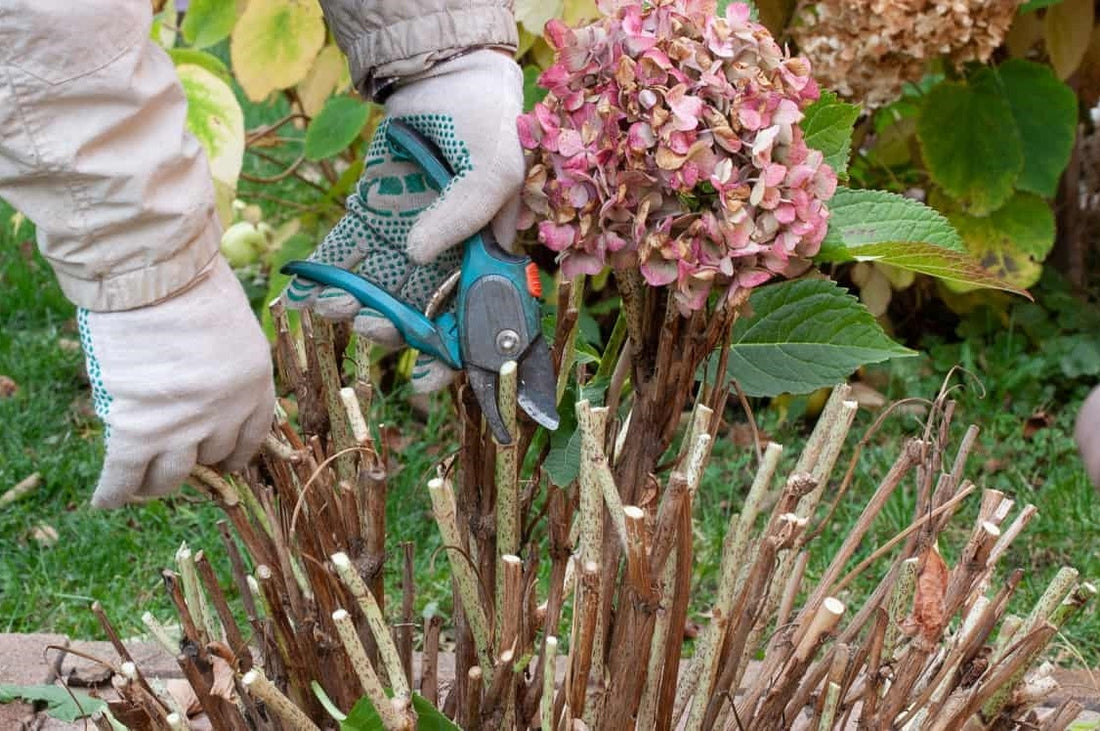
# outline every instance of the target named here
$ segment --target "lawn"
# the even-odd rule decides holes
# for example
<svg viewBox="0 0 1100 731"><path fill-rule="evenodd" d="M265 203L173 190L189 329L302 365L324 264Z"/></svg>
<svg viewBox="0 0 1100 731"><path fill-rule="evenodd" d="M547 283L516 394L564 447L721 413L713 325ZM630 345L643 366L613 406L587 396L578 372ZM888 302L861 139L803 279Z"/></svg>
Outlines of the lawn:
<svg viewBox="0 0 1100 731"><path fill-rule="evenodd" d="M141 632L140 614L147 609L166 619L172 615L157 576L182 542L210 551L216 566L228 574L215 524L220 514L191 491L161 502L104 513L87 506L102 458L101 429L91 413L71 305L63 299L46 264L35 252L31 226L12 227L10 209L0 209L0 373L13 379L19 390L0 401L0 492L36 471L44 478L38 490L0 510L0 629L7 631L54 631L85 637L102 636L87 605L98 598L126 635ZM1100 579L1100 499L1088 483L1071 439L1074 414L1087 391L1088 369L1078 346L1095 321L1053 282L1039 289L1043 307L1021 306L1011 309L1007 322L988 314L965 320L963 342L925 338L926 355L868 370L863 376L887 397L934 396L950 367L957 362L982 378L962 377L955 437L972 421L983 427L979 443L969 463L968 476L980 485L1005 491L1022 504L1032 502L1041 510L1004 565L1028 569L1015 610L1024 613L1060 565L1073 564L1087 579ZM444 396L435 399L426 424L408 408L402 389L378 398L372 423L390 425L386 432L397 456L391 465L389 518L391 547L408 540L416 543L418 596L421 606L433 602L448 610L450 591L444 560L432 560L438 540L427 514L426 474L441 446L453 438ZM751 477L753 459L739 410L732 407L699 496L695 612L703 612L713 591L723 531ZM860 458L851 498L842 505L822 540L825 545L838 544L854 520L857 508L892 462L904 436L920 431L919 415L900 413L888 419ZM799 398L781 405L755 403L760 430L784 445L791 464L813 421L798 416L810 402ZM1064 633L1059 659L1072 663L1079 652L1093 667L1100 663L1100 614L1092 608ZM909 485L895 495L860 554L865 554L907 524L912 509L913 491ZM964 539L976 499L942 550L951 561ZM860 435L878 414L861 409L854 434ZM819 550L811 563L810 574L820 571L829 550ZM856 597L877 579L874 571L851 589ZM43 524L56 531L56 541L34 537ZM392 586L399 571L395 550L389 568ZM422 434L440 435L437 444L423 441ZM837 475L846 467L851 451L842 456ZM1037 334L1058 332L1039 345Z"/></svg>

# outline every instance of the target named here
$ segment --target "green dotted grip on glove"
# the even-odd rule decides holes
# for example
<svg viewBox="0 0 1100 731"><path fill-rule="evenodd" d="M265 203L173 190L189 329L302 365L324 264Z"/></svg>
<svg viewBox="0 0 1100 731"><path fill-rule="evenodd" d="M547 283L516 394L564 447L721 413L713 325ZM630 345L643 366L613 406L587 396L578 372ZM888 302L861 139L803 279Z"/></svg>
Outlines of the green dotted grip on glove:
<svg viewBox="0 0 1100 731"><path fill-rule="evenodd" d="M433 322L415 308L362 277L336 266L304 261L292 261L283 266L281 272L326 285L338 287L355 297L363 306L375 309L392 322L410 346L438 358L454 369L464 368L455 317L447 312ZM465 299L463 295L475 281L490 274L507 279L518 292L522 293L523 313L528 332L533 334L539 332L539 307L532 290L529 257L509 255L483 232L470 237L466 242L463 260L458 309L458 321L464 321ZM436 146L416 130L399 120L391 120L386 136L396 149L408 155L418 164L435 187L443 191L455 175Z"/></svg>

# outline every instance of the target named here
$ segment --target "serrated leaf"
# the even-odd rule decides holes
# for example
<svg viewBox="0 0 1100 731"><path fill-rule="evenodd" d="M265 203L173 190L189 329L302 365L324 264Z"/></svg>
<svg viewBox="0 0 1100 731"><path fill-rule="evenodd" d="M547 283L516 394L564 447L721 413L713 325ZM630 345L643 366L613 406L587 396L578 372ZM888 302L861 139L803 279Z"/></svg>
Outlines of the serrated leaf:
<svg viewBox="0 0 1100 731"><path fill-rule="evenodd" d="M200 49L214 45L230 35L237 20L237 3L226 0L191 0L189 4L180 29L185 40L194 47Z"/></svg>
<svg viewBox="0 0 1100 731"><path fill-rule="evenodd" d="M188 129L201 143L207 155L212 176L215 181L231 188L235 187L242 166L245 142L244 119L240 105L231 88L215 74L200 66L189 64L177 66L177 73L188 102L186 123Z"/></svg>
<svg viewBox="0 0 1100 731"><path fill-rule="evenodd" d="M324 45L325 29L321 9L316 0L250 0L245 11L233 29L230 46L232 65L241 86L252 101L262 101L273 91L293 86L305 78L313 61Z"/></svg>
<svg viewBox="0 0 1100 731"><path fill-rule="evenodd" d="M1061 174L1068 163L1075 139L1077 118L1077 100L1074 91L1056 77L1049 67L1021 59L1011 59L998 67L983 69L975 76L988 76L1001 90L1011 109L1021 142L1024 160L1023 168L1016 183L1018 189L1053 197L1056 193Z"/></svg>
<svg viewBox="0 0 1100 731"><path fill-rule="evenodd" d="M971 254L981 266L995 276L1019 289L1025 289L1035 284L1041 275L1043 262L1053 247L1055 235L1055 224L1053 212L1044 200L1033 194L1020 192L1004 206L986 217L975 217L949 208L946 201L942 202L948 217L959 233ZM948 282L949 288L957 292L965 292L975 288L972 284Z"/></svg>
<svg viewBox="0 0 1100 731"><path fill-rule="evenodd" d="M1095 16L1095 8L1092 0L1064 0L1047 10L1044 19L1044 34L1048 53L1051 63L1060 79L1066 79L1078 68L1090 43Z"/></svg>
<svg viewBox="0 0 1100 731"><path fill-rule="evenodd" d="M737 379L746 394L753 396L776 396L783 393L805 393L843 381L860 366L916 353L890 339L863 305L843 288L829 280L807 279L760 287L751 296L749 301L754 316L738 321L734 329L728 368L729 377Z"/></svg>
<svg viewBox="0 0 1100 731"><path fill-rule="evenodd" d="M304 113L311 117L316 116L323 107L327 99L335 93L345 91L350 84L350 77L346 57L335 44L328 44L318 55L306 76L296 87Z"/></svg>
<svg viewBox="0 0 1100 731"><path fill-rule="evenodd" d="M201 67L212 73L228 85L232 83L232 75L229 69L219 58L208 52L189 48L170 48L167 52L176 67L189 64Z"/></svg>
<svg viewBox="0 0 1100 731"><path fill-rule="evenodd" d="M917 132L925 161L933 181L974 215L985 215L997 209L1011 197L1024 162L1021 140L1012 117L1012 109L996 85L984 83L943 82L930 90L926 96L918 121Z"/></svg>
<svg viewBox="0 0 1100 731"><path fill-rule="evenodd" d="M859 106L840 101L835 93L828 91L823 91L819 99L804 110L804 117L800 124L806 145L823 153L826 162L840 175L845 175L847 168L854 125L861 111Z"/></svg>
<svg viewBox="0 0 1100 731"><path fill-rule="evenodd" d="M961 252L967 251L964 244L947 219L937 211L915 200L885 191L838 187L828 206L830 213L827 233L817 257L818 261L837 262L852 260L858 249L872 244L893 243L926 243L939 248Z"/></svg>
<svg viewBox="0 0 1100 731"><path fill-rule="evenodd" d="M348 147L358 136L369 118L371 108L366 103L349 96L338 96L328 100L318 115L311 122L305 135L304 153L307 159L317 161L336 155Z"/></svg>
<svg viewBox="0 0 1100 731"><path fill-rule="evenodd" d="M42 702L46 704L46 711L48 715L58 720L71 723L91 715L98 710L107 710L107 703L101 699L94 698L84 692L67 688L57 685L26 685L0 684L0 704L12 702L18 699L31 703Z"/></svg>
<svg viewBox="0 0 1100 731"><path fill-rule="evenodd" d="M985 269L971 254L949 250L921 243L885 243L866 246L858 249L854 259L860 262L874 262L917 273L925 274L968 289L980 288L997 289L1011 292L1031 298L1025 290Z"/></svg>

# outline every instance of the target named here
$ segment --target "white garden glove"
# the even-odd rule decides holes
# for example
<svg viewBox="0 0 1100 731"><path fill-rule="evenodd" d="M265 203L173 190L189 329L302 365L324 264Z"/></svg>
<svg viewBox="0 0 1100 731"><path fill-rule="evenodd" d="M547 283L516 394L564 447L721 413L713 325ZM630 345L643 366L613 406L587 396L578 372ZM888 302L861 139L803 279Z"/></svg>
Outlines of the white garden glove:
<svg viewBox="0 0 1100 731"><path fill-rule="evenodd" d="M164 300L137 309L114 312L78 311L78 322L97 414L105 425L106 454L103 470L91 501L94 507L110 508L174 492L197 462L230 471L242 468L255 453L269 429L275 408L270 349L236 276L222 257L218 255L187 288Z"/></svg>
<svg viewBox="0 0 1100 731"><path fill-rule="evenodd" d="M1082 405L1077 417L1075 428L1075 438L1088 475L1095 488L1100 489L1100 386L1096 386L1091 392Z"/></svg>
<svg viewBox="0 0 1100 731"><path fill-rule="evenodd" d="M491 222L497 241L506 249L513 247L525 166L515 122L522 109L522 72L510 56L494 50L477 50L443 63L418 76L403 80L385 103L387 115L370 143L357 192L347 199L348 212L309 258L355 271L423 312L433 292L461 263L461 242ZM295 278L283 294L290 308L308 307L326 319L354 320L354 330L376 343L396 347L402 343L396 328L376 311L364 307L344 291ZM418 166L410 160L396 158L385 137L389 118L399 118L438 144L457 176L442 194L430 188ZM413 371L414 391L429 392L445 387L455 374L434 358L421 355Z"/></svg>

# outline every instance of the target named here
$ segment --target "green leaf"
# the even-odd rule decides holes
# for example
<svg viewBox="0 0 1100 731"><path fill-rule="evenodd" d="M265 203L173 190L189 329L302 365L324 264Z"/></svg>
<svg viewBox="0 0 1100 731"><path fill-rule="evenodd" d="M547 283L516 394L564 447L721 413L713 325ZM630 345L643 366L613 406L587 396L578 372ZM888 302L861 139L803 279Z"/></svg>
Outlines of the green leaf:
<svg viewBox="0 0 1100 731"><path fill-rule="evenodd" d="M921 243L882 243L859 248L854 255L855 261L886 264L904 270L928 275L968 289L980 288L999 289L1031 298L1027 291L987 270L969 253L959 252Z"/></svg>
<svg viewBox="0 0 1100 731"><path fill-rule="evenodd" d="M368 104L349 96L338 96L328 100L317 117L312 120L306 132L304 150L306 158L312 161L319 161L333 156L343 151L356 139L370 116L370 108Z"/></svg>
<svg viewBox="0 0 1100 731"><path fill-rule="evenodd" d="M191 0L181 26L181 31L185 40L195 48L203 48L211 46L228 37L232 31L237 19L237 3L224 0Z"/></svg>
<svg viewBox="0 0 1100 731"><path fill-rule="evenodd" d="M970 254L987 270L999 278L1021 289L1029 287L1037 282L1042 272L1042 264L1053 246L1055 237L1055 220L1050 206L1041 198L1033 194L1020 192L1004 206L986 217L975 217L952 208L948 201L934 201L937 206L943 208L965 243ZM968 284L948 283L949 288L959 293L976 288Z"/></svg>
<svg viewBox="0 0 1100 731"><path fill-rule="evenodd" d="M47 714L58 720L72 723L84 717L92 715L96 710L107 710L107 703L101 699L94 698L86 693L55 685L29 685L25 686L6 684L0 684L0 704L12 702L18 699L31 703L42 702L46 704Z"/></svg>
<svg viewBox="0 0 1100 731"><path fill-rule="evenodd" d="M325 28L321 8L316 0L249 0L248 5L233 30L230 43L231 61L239 83L250 100L262 102L272 91L290 87L304 79L325 42Z"/></svg>
<svg viewBox="0 0 1100 731"><path fill-rule="evenodd" d="M562 429L561 424L551 437L551 449L546 458L543 466L552 484L563 487L572 483L578 477L581 447L581 434L574 422L571 429Z"/></svg>
<svg viewBox="0 0 1100 731"><path fill-rule="evenodd" d="M925 243L942 249L965 252L966 247L947 219L937 211L915 200L881 190L852 189L839 186L828 204L830 214L827 233L817 257L817 261L832 262L852 261L863 246L887 243Z"/></svg>
<svg viewBox="0 0 1100 731"><path fill-rule="evenodd" d="M828 91L823 91L819 99L804 110L804 117L800 124L806 145L823 153L826 162L840 175L846 174L854 125L861 111L859 106L840 101L835 93Z"/></svg>
<svg viewBox="0 0 1100 731"><path fill-rule="evenodd" d="M529 111L533 109L535 105L544 99L548 91L539 86L537 82L541 72L536 66L530 64L523 67L524 84L523 88L524 102L524 112Z"/></svg>
<svg viewBox="0 0 1100 731"><path fill-rule="evenodd" d="M1029 0L1019 7L1018 12L1020 14L1029 13L1034 11L1061 3L1064 0Z"/></svg>
<svg viewBox="0 0 1100 731"><path fill-rule="evenodd" d="M984 68L975 77L990 77L990 82L998 85L1009 105L1021 140L1023 155L1023 168L1016 185L1018 189L1036 193L1046 197L1055 196L1061 174L1068 163L1075 138L1077 115L1077 99L1072 89L1058 79L1050 67L1021 59L1011 59L995 68Z"/></svg>
<svg viewBox="0 0 1100 731"><path fill-rule="evenodd" d="M975 215L985 215L997 209L1012 196L1015 182L1023 168L1024 159L1020 137L1012 117L1012 109L999 88L976 77L974 83L944 82L929 91L918 119L917 132L925 160L933 181Z"/></svg>
<svg viewBox="0 0 1100 731"><path fill-rule="evenodd" d="M846 290L829 280L805 279L758 288L751 296L749 302L754 315L735 324L728 368L729 376L736 379L747 394L753 396L776 396L783 393L805 393L843 381L859 366L901 356L911 356L915 353L890 339L862 304Z"/></svg>
<svg viewBox="0 0 1100 731"><path fill-rule="evenodd" d="M186 123L188 129L201 143L208 157L211 173L215 181L221 183L231 189L235 187L242 166L245 142L244 117L239 103L231 88L215 74L201 66L185 64L177 67L177 73L188 102Z"/></svg>
<svg viewBox="0 0 1100 731"><path fill-rule="evenodd" d="M208 52L190 48L169 48L167 52L175 65L180 66L189 64L201 67L212 73L228 85L231 83L232 77L230 70L220 59Z"/></svg>
<svg viewBox="0 0 1100 731"><path fill-rule="evenodd" d="M417 725L418 731L461 731L458 726L445 717L442 712L420 695L413 693L412 698L412 705L418 716Z"/></svg>
<svg viewBox="0 0 1100 731"><path fill-rule="evenodd" d="M412 706L417 715L417 731L460 731L459 727L444 716L442 712L420 695L413 693L412 698ZM384 726L374 707L365 695L355 705L350 713L340 724L341 731L384 731ZM387 688L386 694L391 696L391 691Z"/></svg>

